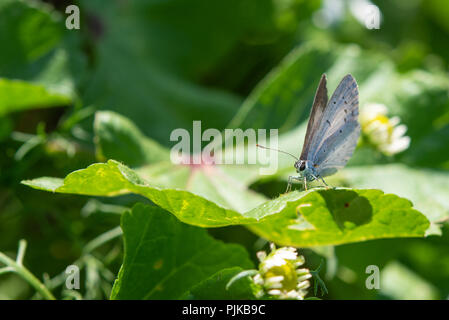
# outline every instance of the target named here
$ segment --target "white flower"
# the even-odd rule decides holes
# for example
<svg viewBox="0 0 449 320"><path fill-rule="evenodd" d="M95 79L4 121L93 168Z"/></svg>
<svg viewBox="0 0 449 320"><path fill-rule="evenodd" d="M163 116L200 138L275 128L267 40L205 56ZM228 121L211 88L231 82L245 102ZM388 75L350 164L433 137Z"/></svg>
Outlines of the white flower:
<svg viewBox="0 0 449 320"><path fill-rule="evenodd" d="M404 124L399 125L400 121L399 117L388 118L386 105L374 103L367 104L361 111L359 118L364 136L370 144L386 155L393 155L408 149L410 142L410 137L404 135L407 130L407 128Z"/></svg>
<svg viewBox="0 0 449 320"><path fill-rule="evenodd" d="M267 255L265 252L258 252L257 255L260 261L259 272L253 278L254 283L262 286L265 292L280 299L295 299L302 300L307 293L307 289L310 285L308 279L312 277L308 269L302 268L297 268L304 264L304 258L298 254L295 248L289 247L285 247L276 249L272 243L271 248L271 253Z"/></svg>

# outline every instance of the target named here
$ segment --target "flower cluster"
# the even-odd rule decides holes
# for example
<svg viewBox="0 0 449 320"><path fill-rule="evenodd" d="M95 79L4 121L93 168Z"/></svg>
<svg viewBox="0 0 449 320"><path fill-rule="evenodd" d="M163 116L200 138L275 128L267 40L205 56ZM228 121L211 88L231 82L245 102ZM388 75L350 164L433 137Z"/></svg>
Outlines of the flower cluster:
<svg viewBox="0 0 449 320"><path fill-rule="evenodd" d="M253 281L264 289L262 294L267 294L280 299L295 299L302 300L307 293L307 289L310 285L308 279L313 277L307 268L298 268L304 264L304 256L299 256L295 248L291 247L275 248L274 243L271 246L271 253L267 255L264 251L258 252L257 256L260 262L259 267L259 272L253 277Z"/></svg>
<svg viewBox="0 0 449 320"><path fill-rule="evenodd" d="M361 110L359 118L361 124L363 136L367 141L368 143L376 148L384 154L390 156L401 152L407 149L410 143L410 137L404 135L408 128L403 124L399 124L401 120L397 117L387 118L387 109L385 105L381 104L372 103L367 105Z"/></svg>

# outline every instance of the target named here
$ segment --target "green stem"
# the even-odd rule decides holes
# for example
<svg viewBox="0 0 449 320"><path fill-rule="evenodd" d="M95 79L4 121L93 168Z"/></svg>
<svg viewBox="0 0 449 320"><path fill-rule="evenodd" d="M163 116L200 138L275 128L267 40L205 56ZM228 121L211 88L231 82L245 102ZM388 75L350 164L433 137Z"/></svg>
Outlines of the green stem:
<svg viewBox="0 0 449 320"><path fill-rule="evenodd" d="M4 254L4 253L0 252L0 262L8 266L4 269L9 268L8 270L17 274L20 276L38 291L45 299L50 300L55 300L55 297L53 295L42 282L41 282L27 269L22 265L21 260L23 258L24 250L26 242L22 239L19 246L19 254L20 252L18 263Z"/></svg>
<svg viewBox="0 0 449 320"><path fill-rule="evenodd" d="M118 226L100 235L94 239L87 243L83 250L84 254L92 252L92 251L113 239L118 237L122 235L122 231L120 226Z"/></svg>
<svg viewBox="0 0 449 320"><path fill-rule="evenodd" d="M321 295L328 294L328 290L324 282L320 277L319 273L321 269L323 264L323 260L321 260L319 267L315 270L310 270L310 272L312 275L314 279L314 295L316 296L318 293L318 288L322 289L321 290Z"/></svg>

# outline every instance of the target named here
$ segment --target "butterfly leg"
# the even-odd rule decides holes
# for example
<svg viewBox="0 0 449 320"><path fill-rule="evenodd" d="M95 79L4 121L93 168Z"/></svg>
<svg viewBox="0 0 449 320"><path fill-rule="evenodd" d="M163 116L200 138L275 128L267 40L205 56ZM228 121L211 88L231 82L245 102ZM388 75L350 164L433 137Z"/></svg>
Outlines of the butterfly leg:
<svg viewBox="0 0 449 320"><path fill-rule="evenodd" d="M318 181L320 179L326 188L327 188L329 187L327 183L324 181L323 177L322 177L318 175L319 176L312 175L315 180Z"/></svg>
<svg viewBox="0 0 449 320"><path fill-rule="evenodd" d="M300 180L301 177L289 176L288 179L288 183L287 188L285 192L286 193L290 192L291 190L293 180L301 181Z"/></svg>
<svg viewBox="0 0 449 320"><path fill-rule="evenodd" d="M328 184L327 184L323 178L324 177L319 176L320 180L322 181L326 188L329 188Z"/></svg>
<svg viewBox="0 0 449 320"><path fill-rule="evenodd" d="M286 193L288 193L291 189L292 184L293 176L289 176L288 179L288 183L287 188L285 192Z"/></svg>
<svg viewBox="0 0 449 320"><path fill-rule="evenodd" d="M307 181L306 176L304 176L303 181L305 190L307 191Z"/></svg>
<svg viewBox="0 0 449 320"><path fill-rule="evenodd" d="M328 185L322 177L321 176L319 177L325 186L328 187Z"/></svg>

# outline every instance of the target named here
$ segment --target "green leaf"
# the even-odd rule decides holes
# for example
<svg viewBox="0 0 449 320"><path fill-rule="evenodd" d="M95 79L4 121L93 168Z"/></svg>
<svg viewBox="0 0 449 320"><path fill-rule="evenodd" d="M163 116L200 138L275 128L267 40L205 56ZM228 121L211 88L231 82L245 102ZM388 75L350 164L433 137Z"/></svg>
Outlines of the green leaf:
<svg viewBox="0 0 449 320"><path fill-rule="evenodd" d="M128 119L116 113L108 111L104 111L95 113L94 132L95 130L95 139L97 146L97 152L100 158L111 158L116 159L125 163L129 166L134 167L165 160L169 160L169 151L154 141L144 136L138 128Z"/></svg>
<svg viewBox="0 0 449 320"><path fill-rule="evenodd" d="M0 116L10 112L42 107L51 107L65 105L71 102L71 98L69 96L48 90L42 85L30 83L25 81L2 79L0 77Z"/></svg>
<svg viewBox="0 0 449 320"><path fill-rule="evenodd" d="M53 9L50 5L37 1L16 1L4 0L0 5L0 42L6 44L0 52L0 116L7 113L29 109L62 106L70 104L75 96L75 84L84 76L85 58L79 49L80 42L77 35L68 31L65 27L61 14Z"/></svg>
<svg viewBox="0 0 449 320"><path fill-rule="evenodd" d="M76 171L68 175L65 180L45 177L22 182L34 188L54 192L80 194L96 196L112 196L129 193L136 193L146 197L162 208L170 212L183 222L201 227L215 227L239 224L244 224L257 234L267 239L283 245L302 246L334 245L380 238L409 237L422 237L429 226L428 220L419 212L413 209L410 201L391 194L384 194L381 190L323 189L316 189L303 192L292 192L266 202L250 210L238 211L221 206L197 194L182 190L172 189L162 189L149 185L134 171L115 161L111 160L104 164L94 164L85 169Z"/></svg>
<svg viewBox="0 0 449 320"><path fill-rule="evenodd" d="M136 204L132 210L123 214L121 224L123 231L125 250L124 260L111 294L111 299L173 299L180 298L183 293L196 284L206 279L222 269L232 267L251 268L252 264L246 252L241 246L234 244L226 244L213 238L204 230L186 225L180 222L160 208Z"/></svg>
<svg viewBox="0 0 449 320"><path fill-rule="evenodd" d="M56 12L52 12L49 6L37 1L27 1L3 0L0 4L0 39L1 43L5 44L0 52L0 74L9 76L11 72L16 72L25 65L42 57L51 51L54 47L61 39L64 30L58 24L62 17Z"/></svg>
<svg viewBox="0 0 449 320"><path fill-rule="evenodd" d="M37 179L24 181L23 183L37 189L45 190L54 192L80 194L95 196L113 196L130 193L136 193L148 198L160 207L174 214L183 222L198 226L209 227L216 227L244 223L256 222L258 217L243 217L237 211L223 207L203 197L188 191L176 189L161 189L148 184L134 171L120 163L110 159L107 163L100 163L91 165L85 169L75 171L70 174L64 179L43 177Z"/></svg>
<svg viewBox="0 0 449 320"><path fill-rule="evenodd" d="M382 189L386 192L393 192L412 201L415 208L423 213L430 221L435 222L449 218L449 200L447 196L449 193L449 173L445 171L422 168L412 168L398 164L392 164L391 165L360 167L351 167L342 172L340 176L353 187L363 188L370 187Z"/></svg>
<svg viewBox="0 0 449 320"><path fill-rule="evenodd" d="M429 222L424 215L413 209L410 201L392 194L384 194L381 190L367 189L363 190L351 189L319 189L312 192L292 192L269 202L255 209L258 215L265 216L266 209L272 214L271 218L249 226L250 230L263 237L285 246L308 246L335 245L381 238L412 237L422 237L429 226ZM254 215L254 212L248 212L247 215ZM278 211L279 215L272 213Z"/></svg>
<svg viewBox="0 0 449 320"><path fill-rule="evenodd" d="M226 286L233 277L243 271L244 269L237 267L221 270L209 278L194 286L182 296L182 299L199 300L239 300L246 299L244 300L256 299L254 292L254 284L248 277L240 279L227 289Z"/></svg>
<svg viewBox="0 0 449 320"><path fill-rule="evenodd" d="M163 188L176 189L183 189L202 196L219 205L228 208L241 212L245 212L266 201L266 197L248 188L249 183L254 180L257 175L257 167L250 171L247 166L231 165L210 166L208 165L176 165L166 161L143 167L136 170L138 174L153 185Z"/></svg>

